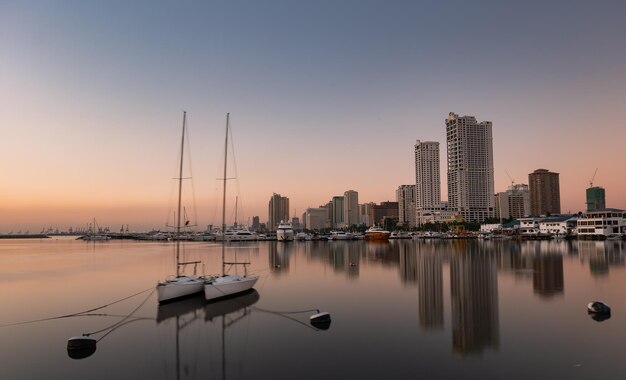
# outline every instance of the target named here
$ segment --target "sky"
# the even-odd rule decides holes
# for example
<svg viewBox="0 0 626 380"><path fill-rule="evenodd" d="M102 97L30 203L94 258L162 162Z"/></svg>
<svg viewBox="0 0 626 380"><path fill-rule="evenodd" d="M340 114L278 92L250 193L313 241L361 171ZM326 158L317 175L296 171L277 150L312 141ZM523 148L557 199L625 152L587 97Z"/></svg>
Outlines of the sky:
<svg viewBox="0 0 626 380"><path fill-rule="evenodd" d="M450 111L493 122L495 192L504 191L511 182L528 183L528 174L539 167L560 173L562 212L585 210L585 190L597 167L594 184L606 188L607 207L626 208L626 180L624 175L626 131L622 115L626 105L626 51L624 47L626 3L622 1L286 1L0 1L0 233L47 227L85 226L94 219L116 231L123 223L133 230L164 229L176 205L176 180L183 110L187 111L189 136L184 177L184 205L191 219L199 225L219 224L221 216L221 186L226 112L231 115L234 156L229 159L229 184L227 214L231 222L238 196L238 221L247 223L254 214L266 221L268 201L273 192L289 197L292 215L320 205L349 189L359 191L359 202L394 200L397 186L415 183L414 140L440 141L442 198L446 200L445 119Z"/></svg>

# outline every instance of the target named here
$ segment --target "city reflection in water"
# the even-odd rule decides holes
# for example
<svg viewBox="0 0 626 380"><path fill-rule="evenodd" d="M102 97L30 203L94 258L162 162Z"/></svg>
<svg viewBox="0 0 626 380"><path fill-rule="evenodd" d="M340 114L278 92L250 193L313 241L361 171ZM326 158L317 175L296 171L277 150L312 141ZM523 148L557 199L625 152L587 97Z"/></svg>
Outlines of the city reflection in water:
<svg viewBox="0 0 626 380"><path fill-rule="evenodd" d="M419 316L420 326L425 329L439 329L443 328L444 319L443 294L443 259L442 255L437 253L433 245L418 245L416 248L416 254L417 274L419 290Z"/></svg>
<svg viewBox="0 0 626 380"><path fill-rule="evenodd" d="M450 265L452 316L452 328L453 348L456 353L462 356L479 353L488 348L499 349L499 322L498 299L497 267L495 254L491 251L481 250L475 242L457 241L458 249L452 253Z"/></svg>

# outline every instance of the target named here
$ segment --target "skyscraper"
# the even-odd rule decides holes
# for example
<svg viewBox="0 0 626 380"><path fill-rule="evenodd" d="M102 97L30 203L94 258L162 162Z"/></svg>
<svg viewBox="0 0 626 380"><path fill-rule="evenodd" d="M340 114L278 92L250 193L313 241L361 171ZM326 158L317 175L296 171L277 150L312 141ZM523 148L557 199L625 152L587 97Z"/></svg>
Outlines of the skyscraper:
<svg viewBox="0 0 626 380"><path fill-rule="evenodd" d="M441 203L440 174L439 142L433 142L416 140L415 149L415 174L416 178L415 193L415 205L418 210L432 210Z"/></svg>
<svg viewBox="0 0 626 380"><path fill-rule="evenodd" d="M349 190L344 193L344 212L344 223L346 226L359 225L358 194L359 193L353 190Z"/></svg>
<svg viewBox="0 0 626 380"><path fill-rule="evenodd" d="M344 196L334 196L331 201L332 219L332 228L340 228L344 226Z"/></svg>
<svg viewBox="0 0 626 380"><path fill-rule="evenodd" d="M289 221L289 197L283 197L279 194L274 193L270 199L269 204L269 222L268 229L275 232L280 221Z"/></svg>
<svg viewBox="0 0 626 380"><path fill-rule="evenodd" d="M560 214L561 210L560 205L559 173L551 172L545 169L538 169L529 174L529 182L531 206L531 214L535 216L551 214Z"/></svg>
<svg viewBox="0 0 626 380"><path fill-rule="evenodd" d="M400 185L396 191L396 199L398 203L399 213L399 224L410 227L415 227L416 223L415 214L416 207L415 206L415 185Z"/></svg>
<svg viewBox="0 0 626 380"><path fill-rule="evenodd" d="M460 117L454 113L450 113L446 120L448 180L448 208L461 216L467 221L482 221L486 218L495 218L494 181L492 131L492 123L488 121L478 122L474 116L464 116Z"/></svg>

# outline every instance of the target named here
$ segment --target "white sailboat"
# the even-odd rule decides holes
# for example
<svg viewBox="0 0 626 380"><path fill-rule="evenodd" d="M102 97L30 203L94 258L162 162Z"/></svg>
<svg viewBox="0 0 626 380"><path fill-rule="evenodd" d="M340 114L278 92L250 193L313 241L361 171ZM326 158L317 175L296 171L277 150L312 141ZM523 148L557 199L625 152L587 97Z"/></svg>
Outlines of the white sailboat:
<svg viewBox="0 0 626 380"><path fill-rule="evenodd" d="M258 276L247 276L247 266L250 262L225 262L225 241L222 239L222 254L221 258L222 264L222 270L221 275L207 279L204 285L204 291L206 300L212 300L241 293L252 289L258 279ZM226 125L225 152L224 158L223 193L222 228L222 236L225 236L226 232L225 210L226 202L227 161L229 125L229 114L227 114ZM244 275L226 275L226 265L232 266L241 265L244 267Z"/></svg>
<svg viewBox="0 0 626 380"><path fill-rule="evenodd" d="M180 167L179 171L178 208L176 230L176 275L162 282L157 283L157 288L158 302L161 303L170 301L196 293L202 292L205 278L201 277L195 275L197 266L201 261L180 262L181 211L183 169L184 144L186 121L186 113L184 110L183 115L183 128L181 143ZM184 275L181 269L188 265L194 265L194 275Z"/></svg>

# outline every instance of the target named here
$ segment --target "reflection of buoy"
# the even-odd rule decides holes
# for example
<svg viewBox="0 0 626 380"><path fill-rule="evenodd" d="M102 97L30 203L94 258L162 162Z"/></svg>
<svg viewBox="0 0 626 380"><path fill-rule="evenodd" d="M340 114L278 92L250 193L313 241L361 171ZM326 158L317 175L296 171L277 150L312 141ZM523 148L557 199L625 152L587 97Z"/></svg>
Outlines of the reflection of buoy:
<svg viewBox="0 0 626 380"><path fill-rule="evenodd" d="M71 337L68 341L67 346L68 356L73 359L82 359L91 356L96 350L96 346L97 340L93 338L88 335L81 335L83 336Z"/></svg>
<svg viewBox="0 0 626 380"><path fill-rule="evenodd" d="M327 312L317 312L319 313L313 315L310 317L310 321L311 325L317 328L322 330L326 330L330 327L331 321L331 317L329 313Z"/></svg>
<svg viewBox="0 0 626 380"><path fill-rule="evenodd" d="M280 266L281 265L277 264L273 267L278 268L280 268Z"/></svg>

